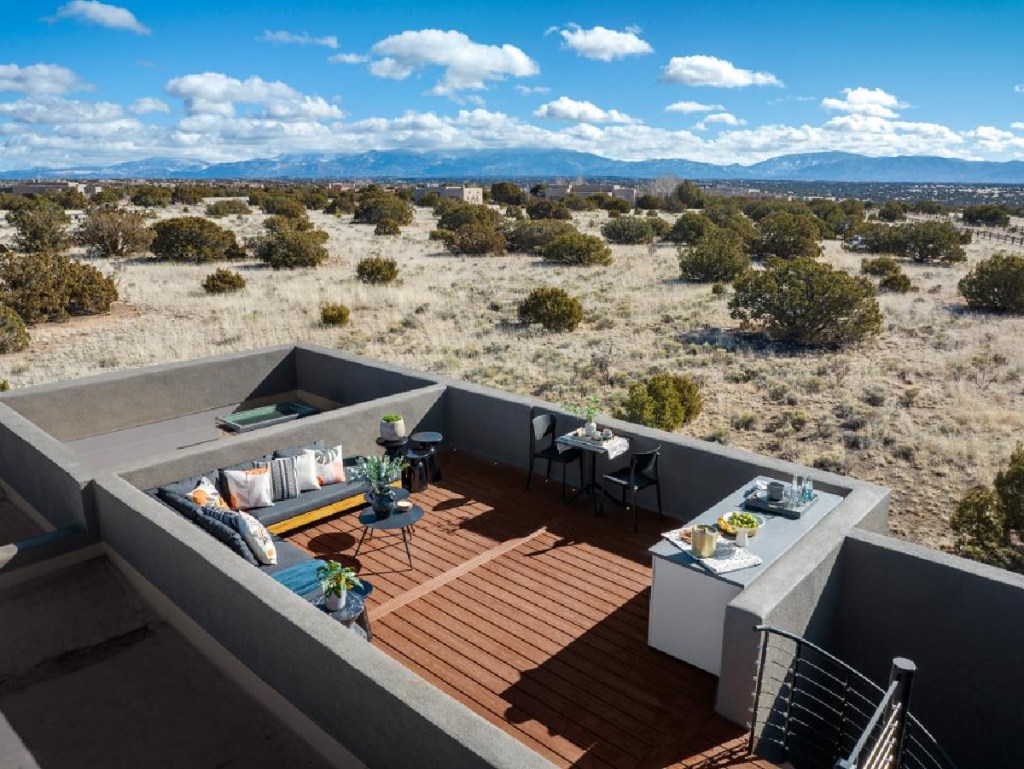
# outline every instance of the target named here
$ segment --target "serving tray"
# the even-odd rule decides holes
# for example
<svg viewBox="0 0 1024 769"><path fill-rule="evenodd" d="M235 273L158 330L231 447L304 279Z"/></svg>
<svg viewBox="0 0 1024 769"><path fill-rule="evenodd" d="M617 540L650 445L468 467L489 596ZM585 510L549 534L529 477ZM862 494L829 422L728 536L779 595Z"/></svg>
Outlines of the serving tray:
<svg viewBox="0 0 1024 769"><path fill-rule="evenodd" d="M814 493L810 501L799 505L792 505L788 506L782 501L776 502L768 500L767 491L755 488L745 497L743 506L747 511L762 512L781 516L791 519L798 519L814 505L819 499L818 493Z"/></svg>

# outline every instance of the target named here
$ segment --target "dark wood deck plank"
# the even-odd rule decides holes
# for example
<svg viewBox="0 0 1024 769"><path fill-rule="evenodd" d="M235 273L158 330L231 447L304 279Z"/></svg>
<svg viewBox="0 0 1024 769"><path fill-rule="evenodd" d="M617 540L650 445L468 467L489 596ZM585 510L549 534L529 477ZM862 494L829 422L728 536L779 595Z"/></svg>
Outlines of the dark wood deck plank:
<svg viewBox="0 0 1024 769"><path fill-rule="evenodd" d="M409 567L400 540L376 541L353 556L362 528L353 513L295 532L287 538L318 556L352 564L376 587L369 603L377 645L388 654L558 766L603 769L696 768L767 769L773 765L746 755L743 730L713 714L714 677L646 646L651 565L646 551L672 523L642 510L640 532L633 534L631 516L612 504L604 517L595 517L589 503L561 504L559 483L536 478L531 491L525 489L523 473L459 453L443 455L445 481L413 496L427 513L412 538L413 568Z"/></svg>

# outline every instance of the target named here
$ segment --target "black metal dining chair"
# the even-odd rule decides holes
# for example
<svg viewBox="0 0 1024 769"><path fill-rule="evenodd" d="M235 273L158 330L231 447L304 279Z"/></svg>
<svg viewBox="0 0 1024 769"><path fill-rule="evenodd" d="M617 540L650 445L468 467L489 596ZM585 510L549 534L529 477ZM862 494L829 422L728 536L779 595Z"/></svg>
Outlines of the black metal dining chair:
<svg viewBox="0 0 1024 769"><path fill-rule="evenodd" d="M530 453L529 466L526 487L530 488L535 462L538 458L547 462L546 477L550 477L552 463L562 464L562 496L563 502L568 502L567 491L567 465L572 462L580 461L580 487L583 488L583 470L580 449L573 447L560 451L556 444L556 428L557 422L554 414L547 413L532 417L530 427ZM547 446L537 447L546 440Z"/></svg>
<svg viewBox="0 0 1024 769"><path fill-rule="evenodd" d="M638 512L636 502L637 492L652 486L656 489L658 517L662 518L662 505L658 467L661 447L659 446L651 450L633 453L630 458L629 465L602 476L598 515L603 514L606 484L611 484L620 487L622 496L622 506L627 507L626 492L630 493L629 505L633 512L633 531L638 532Z"/></svg>

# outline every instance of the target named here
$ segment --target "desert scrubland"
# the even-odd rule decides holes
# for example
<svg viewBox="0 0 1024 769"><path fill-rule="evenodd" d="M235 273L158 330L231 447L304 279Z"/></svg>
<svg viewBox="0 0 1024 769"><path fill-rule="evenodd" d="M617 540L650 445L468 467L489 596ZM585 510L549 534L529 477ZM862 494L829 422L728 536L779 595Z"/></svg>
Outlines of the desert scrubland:
<svg viewBox="0 0 1024 769"><path fill-rule="evenodd" d="M989 483L1021 437L1024 420L1024 318L967 313L955 286L975 263L1006 247L986 240L967 245L968 262L953 266L903 265L917 292L879 295L886 323L880 338L843 351L795 351L768 346L739 331L727 308L728 295L713 296L711 286L681 283L675 245L613 246L614 264L606 267L558 267L524 254L477 257L452 255L427 235L436 224L431 209L416 208L414 223L395 236L376 236L372 225L350 223L351 217L309 212L315 225L329 233L329 260L318 268L274 271L253 261L232 264L248 281L243 292L209 296L199 284L216 266L157 262L147 257L95 264L116 277L120 299L109 314L33 326L30 349L0 358L0 377L19 387L107 371L275 344L307 341L563 403L579 403L594 395L611 414L632 381L656 372L687 373L703 384L704 411L683 433L850 474L894 488L890 524L893 534L938 548L951 546L948 515L964 490L977 483ZM575 332L558 334L519 325L516 308L530 288L558 285L583 302L585 320ZM355 263L370 254L396 259L400 269L400 282L387 286L365 285L355 278ZM823 261L858 274L862 255L844 252L838 241L825 241ZM353 312L348 326L324 327L319 320L323 302L344 302ZM243 239L261 233L263 213L218 219ZM597 235L608 213L598 211L573 214L579 230ZM181 205L158 210L157 218L183 215ZM9 241L12 230L2 227L0 242Z"/></svg>

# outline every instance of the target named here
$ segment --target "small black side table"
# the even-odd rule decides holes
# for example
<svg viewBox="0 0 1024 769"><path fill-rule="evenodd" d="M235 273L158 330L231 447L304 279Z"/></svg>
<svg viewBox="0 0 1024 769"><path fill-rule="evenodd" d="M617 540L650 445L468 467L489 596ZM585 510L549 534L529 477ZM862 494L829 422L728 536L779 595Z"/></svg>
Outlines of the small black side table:
<svg viewBox="0 0 1024 769"><path fill-rule="evenodd" d="M384 449L385 455L392 458L402 455L409 441L409 437L404 437L397 439L386 439L379 436L376 440L377 445Z"/></svg>
<svg viewBox="0 0 1024 769"><path fill-rule="evenodd" d="M326 605L326 599L322 594L315 604L333 619L364 639L372 642L372 633L368 613L365 607L364 597L372 590L372 585L366 590L365 582L363 591L353 588L346 592L346 599L341 608L335 611L328 611Z"/></svg>
<svg viewBox="0 0 1024 769"><path fill-rule="evenodd" d="M406 463L402 472L402 478L403 488L412 491L424 491L429 488L430 478L430 466L431 452L426 449L413 449L407 448L404 453Z"/></svg>
<svg viewBox="0 0 1024 769"><path fill-rule="evenodd" d="M439 432L427 431L414 433L410 436L410 440L429 454L425 460L431 482L437 482L442 480L442 476L437 454L437 448L443 441L443 434Z"/></svg>

